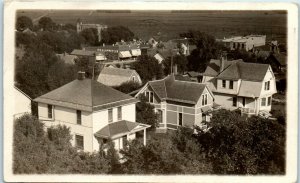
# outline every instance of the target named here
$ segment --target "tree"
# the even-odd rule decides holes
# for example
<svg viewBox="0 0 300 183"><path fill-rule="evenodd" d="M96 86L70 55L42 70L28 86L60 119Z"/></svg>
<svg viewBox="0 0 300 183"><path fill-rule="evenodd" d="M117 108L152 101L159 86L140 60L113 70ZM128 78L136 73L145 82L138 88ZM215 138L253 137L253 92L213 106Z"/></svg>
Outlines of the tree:
<svg viewBox="0 0 300 183"><path fill-rule="evenodd" d="M114 27L108 27L108 28L101 31L101 35L102 41L100 42L107 44L115 44L116 42L120 42L121 40L128 41L132 40L134 38L134 34L131 30L126 27L122 26L116 26Z"/></svg>
<svg viewBox="0 0 300 183"><path fill-rule="evenodd" d="M148 141L146 146L143 146L139 141L135 140L129 143L129 147L121 151L121 153L125 162L121 165L124 173L133 174L203 174L212 173L210 163L206 161L204 156L195 139L192 139L191 133L184 134L185 132L179 130L176 132L171 132L167 134L159 136L154 136ZM185 144L184 147L180 145Z"/></svg>
<svg viewBox="0 0 300 183"><path fill-rule="evenodd" d="M13 172L17 174L68 174L72 173L95 174L108 173L111 169L111 167L108 159L100 153L91 153L79 152L73 147L72 147L70 142L71 136L69 128L62 126L52 127L48 129L46 133L43 128L43 124L36 118L29 115L24 115L14 121L13 155Z"/></svg>
<svg viewBox="0 0 300 183"><path fill-rule="evenodd" d="M54 30L56 25L50 17L43 17L39 19L38 23L39 27L43 29L45 31L52 31Z"/></svg>
<svg viewBox="0 0 300 183"><path fill-rule="evenodd" d="M146 124L151 125L151 128L154 129L158 126L158 114L155 113L154 108L155 107L148 103L147 104L147 100L145 96L141 95L140 94L139 100L140 98L140 102L136 104L136 119L138 122Z"/></svg>
<svg viewBox="0 0 300 183"><path fill-rule="evenodd" d="M198 131L197 139L206 152L209 159L212 163L214 173L219 174L283 174L285 171L285 128L276 121L275 121L254 116L249 118L242 118L239 113L225 110L219 110L213 114L211 121L207 124L210 128L209 132Z"/></svg>
<svg viewBox="0 0 300 183"><path fill-rule="evenodd" d="M187 67L187 59L185 55L179 54L180 55L175 55L173 58L173 67L176 63L177 68L177 72L181 74L182 74L186 71ZM171 59L169 56L167 59L163 60L163 63L162 63L164 67L164 74L167 75L171 73Z"/></svg>
<svg viewBox="0 0 300 183"><path fill-rule="evenodd" d="M122 92L127 94L138 89L139 87L140 89L140 84L138 82L132 81L128 81L126 82L125 82L118 86L115 86L114 88Z"/></svg>
<svg viewBox="0 0 300 183"><path fill-rule="evenodd" d="M33 26L32 19L26 16L21 16L17 18L16 24L16 28L18 31L22 31L28 28L28 29L33 30Z"/></svg>
<svg viewBox="0 0 300 183"><path fill-rule="evenodd" d="M214 36L198 31L191 31L184 33L180 34L180 36L190 38L190 44L194 44L198 47L190 53L192 54L187 57L188 61L188 69L191 70L195 71L204 72L208 63L209 63L210 59L214 58L218 58L219 54L220 55L221 51L225 49L225 47L216 41Z"/></svg>
<svg viewBox="0 0 300 183"><path fill-rule="evenodd" d="M145 83L149 81L154 79L158 79L162 78L163 74L162 68L160 64L158 64L157 60L153 57L151 57L147 55L142 55L137 58L137 62L133 63L133 66L142 79L143 83Z"/></svg>
<svg viewBox="0 0 300 183"><path fill-rule="evenodd" d="M80 32L80 36L82 37L83 41L84 44L89 45L96 45L98 41L98 33L97 29L93 28L88 28L86 29L85 29Z"/></svg>

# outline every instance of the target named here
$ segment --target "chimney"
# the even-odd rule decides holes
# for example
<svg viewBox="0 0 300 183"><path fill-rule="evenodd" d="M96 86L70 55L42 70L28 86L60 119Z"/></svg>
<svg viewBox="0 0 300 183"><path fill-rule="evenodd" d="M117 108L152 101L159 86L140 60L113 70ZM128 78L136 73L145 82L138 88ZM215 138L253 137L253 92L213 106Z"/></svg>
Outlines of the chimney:
<svg viewBox="0 0 300 183"><path fill-rule="evenodd" d="M224 69L225 63L226 60L227 62L227 52L223 51L225 52L222 52L220 60L220 71L221 73Z"/></svg>
<svg viewBox="0 0 300 183"><path fill-rule="evenodd" d="M78 80L84 80L85 78L85 72L81 71L79 71L77 77Z"/></svg>

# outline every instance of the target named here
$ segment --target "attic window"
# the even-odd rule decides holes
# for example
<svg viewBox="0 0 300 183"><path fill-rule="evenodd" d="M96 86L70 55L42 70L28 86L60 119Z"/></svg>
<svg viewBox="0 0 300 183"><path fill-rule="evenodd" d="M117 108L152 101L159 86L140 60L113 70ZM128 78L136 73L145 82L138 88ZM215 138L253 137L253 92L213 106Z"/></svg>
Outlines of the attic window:
<svg viewBox="0 0 300 183"><path fill-rule="evenodd" d="M233 81L230 81L229 88L229 89L233 89Z"/></svg>
<svg viewBox="0 0 300 183"><path fill-rule="evenodd" d="M270 90L270 81L266 81L268 82L265 82L265 84L264 88L266 91Z"/></svg>
<svg viewBox="0 0 300 183"><path fill-rule="evenodd" d="M203 94L202 97L202 106L207 105L207 94Z"/></svg>

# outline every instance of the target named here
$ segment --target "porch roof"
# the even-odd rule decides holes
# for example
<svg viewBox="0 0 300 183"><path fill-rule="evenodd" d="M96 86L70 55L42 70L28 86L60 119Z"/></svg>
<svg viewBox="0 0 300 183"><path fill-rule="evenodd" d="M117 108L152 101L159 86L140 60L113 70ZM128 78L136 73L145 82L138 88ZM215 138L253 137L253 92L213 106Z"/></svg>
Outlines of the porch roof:
<svg viewBox="0 0 300 183"><path fill-rule="evenodd" d="M98 131L94 134L95 136L96 137L108 139L108 138L112 139L120 136L135 132L143 130L150 127L150 125L143 124L135 122L131 122L126 120L123 120L111 123L110 123Z"/></svg>

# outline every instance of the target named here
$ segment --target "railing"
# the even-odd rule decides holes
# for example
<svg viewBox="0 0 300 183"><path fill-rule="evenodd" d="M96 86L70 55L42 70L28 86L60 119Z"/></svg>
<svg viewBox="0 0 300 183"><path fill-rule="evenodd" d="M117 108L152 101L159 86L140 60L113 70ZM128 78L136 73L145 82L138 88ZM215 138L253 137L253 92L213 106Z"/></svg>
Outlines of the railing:
<svg viewBox="0 0 300 183"><path fill-rule="evenodd" d="M250 108L240 108L241 112L244 113L251 114L255 113L255 110Z"/></svg>

